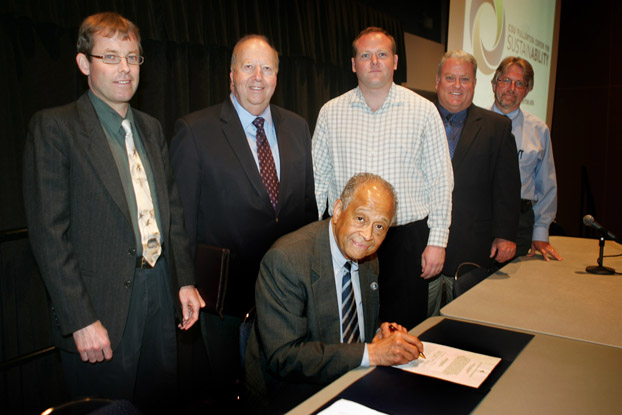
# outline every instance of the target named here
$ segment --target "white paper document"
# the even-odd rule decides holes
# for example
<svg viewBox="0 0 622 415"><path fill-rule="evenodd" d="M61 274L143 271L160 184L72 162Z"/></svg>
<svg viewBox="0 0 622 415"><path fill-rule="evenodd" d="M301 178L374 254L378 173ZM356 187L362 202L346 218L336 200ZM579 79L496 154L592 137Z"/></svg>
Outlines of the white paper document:
<svg viewBox="0 0 622 415"><path fill-rule="evenodd" d="M379 412L370 408L355 402L343 399L339 399L327 408L317 414L320 415L387 415L382 412Z"/></svg>
<svg viewBox="0 0 622 415"><path fill-rule="evenodd" d="M500 358L483 355L433 343L427 342L423 342L426 359L420 358L404 365L396 366L395 367L411 372L440 379L446 380L451 382L468 386L478 388L501 360Z"/></svg>

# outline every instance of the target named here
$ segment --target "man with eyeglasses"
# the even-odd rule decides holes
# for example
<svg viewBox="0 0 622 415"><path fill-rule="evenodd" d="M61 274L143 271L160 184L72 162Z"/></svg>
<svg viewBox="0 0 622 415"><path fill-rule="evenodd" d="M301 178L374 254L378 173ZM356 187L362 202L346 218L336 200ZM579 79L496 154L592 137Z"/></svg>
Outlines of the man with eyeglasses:
<svg viewBox="0 0 622 415"><path fill-rule="evenodd" d="M31 120L24 152L24 192L27 221L32 248L51 299L55 341L60 350L65 376L72 398L91 396L130 400L146 413L167 411L174 400L176 389L176 344L175 321L176 307L180 330L187 330L198 320L199 309L205 305L194 285L194 273L184 226L182 206L170 166L166 143L159 121L129 106L129 102L138 87L142 57L139 30L134 24L116 13L106 12L87 17L79 28L76 60L80 70L88 79L89 90L76 101L62 107L40 111Z"/></svg>
<svg viewBox="0 0 622 415"><path fill-rule="evenodd" d="M428 315L439 315L444 287L447 303L453 299L453 287L454 277L460 264L467 262L475 263L484 268L489 269L495 266L493 259L500 263L508 262L515 254L519 212L520 182L515 142L511 132L511 123L507 118L472 104L476 82L477 62L471 54L461 50L453 50L446 53L441 60L436 77L437 107L445 127L454 174L452 218L444 268L440 276L429 282Z"/></svg>
<svg viewBox="0 0 622 415"><path fill-rule="evenodd" d="M512 121L512 130L517 144L521 181L521 211L517 241L517 255L534 256L536 252L540 252L544 260L549 261L549 259L562 260L561 255L549 244L549 227L555 218L557 207L557 188L555 168L549 128L542 120L520 108L522 102L534 85L534 71L532 65L525 59L518 57L507 57L499 65L491 82L496 101L491 108L495 112L508 116Z"/></svg>

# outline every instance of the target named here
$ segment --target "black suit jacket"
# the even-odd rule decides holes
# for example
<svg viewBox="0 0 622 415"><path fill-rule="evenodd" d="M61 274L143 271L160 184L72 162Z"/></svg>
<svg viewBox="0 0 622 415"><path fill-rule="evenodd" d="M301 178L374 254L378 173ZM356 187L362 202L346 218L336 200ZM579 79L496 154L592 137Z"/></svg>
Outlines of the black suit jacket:
<svg viewBox="0 0 622 415"><path fill-rule="evenodd" d="M360 365L364 351L364 343L341 344L339 311L331 253L328 228L330 219L311 224L278 240L262 260L256 287L256 320L249 338L245 360L245 383L253 398L260 401L267 398L273 409L287 410L348 371ZM378 262L375 256L359 264L359 276L365 323L365 340L370 343L378 326L379 299L378 294Z"/></svg>
<svg viewBox="0 0 622 415"><path fill-rule="evenodd" d="M307 123L302 117L271 104L271 111L276 131L280 157L280 186L277 212L273 209L237 114L231 101L228 97L223 103L186 115L176 122L174 139L171 145L172 164L177 178L185 212L186 226L193 251L198 242L228 248L231 252L228 287L225 302L225 313L243 316L253 305L254 287L261 259L272 243L281 236L317 219L317 209L315 204L311 152L311 139Z"/></svg>
<svg viewBox="0 0 622 415"><path fill-rule="evenodd" d="M452 220L443 274L453 276L459 264L466 261L475 262L484 267L491 266L490 251L493 240L498 237L515 242L520 210L520 177L515 140L511 132L511 122L508 118L471 104L452 162L454 177Z"/></svg>
<svg viewBox="0 0 622 415"><path fill-rule="evenodd" d="M88 95L84 95L75 102L65 106L42 111L34 115L31 121L24 152L24 194L27 220L31 245L51 299L57 329L55 335L57 345L67 350L77 351L71 333L100 319L107 330L113 349L117 346L123 333L128 313L136 264L136 242L129 211L120 176L106 137ZM172 293L178 304L177 289L194 283L194 272L184 226L182 206L170 167L167 146L159 122L150 116L133 109L136 128L139 132L152 168L160 211L163 251L170 270Z"/></svg>

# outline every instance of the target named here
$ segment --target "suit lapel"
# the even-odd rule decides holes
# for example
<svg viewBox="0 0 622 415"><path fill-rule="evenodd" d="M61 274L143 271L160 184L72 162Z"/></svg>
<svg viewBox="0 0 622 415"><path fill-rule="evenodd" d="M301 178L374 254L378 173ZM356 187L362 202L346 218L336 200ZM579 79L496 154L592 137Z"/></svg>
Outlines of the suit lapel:
<svg viewBox="0 0 622 415"><path fill-rule="evenodd" d="M329 234L328 230L329 220L321 222L322 226L316 238L313 255L313 261L311 272L314 305L317 313L319 328L321 332L321 339L327 339L326 343L341 343L340 322L334 274L330 249Z"/></svg>
<svg viewBox="0 0 622 415"><path fill-rule="evenodd" d="M282 205L281 201L285 201L288 195L294 192L294 189L289 189L290 183L291 183L290 178L297 174L292 170L303 168L303 166L295 166L291 163L287 163L287 160L291 160L294 158L291 155L293 151L290 140L286 138L290 135L284 125L284 119L280 110L276 107L271 105L271 112L276 131L278 150L279 148L280 168L279 193L279 202L277 206L277 216L280 211Z"/></svg>
<svg viewBox="0 0 622 415"><path fill-rule="evenodd" d="M371 342L378 326L378 315L379 311L378 306L379 302L378 281L378 272L377 263L370 259L359 263L359 278L361 290L361 294L363 303L363 311L365 319L365 336L366 342Z"/></svg>
<svg viewBox="0 0 622 415"><path fill-rule="evenodd" d="M123 187L114 158L111 151L105 134L99 120L86 92L78 101L78 109L81 125L81 133L77 138L81 143L98 176L99 176L103 184L129 223L131 224L131 220Z"/></svg>
<svg viewBox="0 0 622 415"><path fill-rule="evenodd" d="M226 139L239 161L242 168L254 189L262 198L269 209L273 210L268 194L262 181L260 173L247 141L246 136L234 107L229 98L227 98L223 105L220 118L223 124L223 133Z"/></svg>
<svg viewBox="0 0 622 415"><path fill-rule="evenodd" d="M458 143L452 161L454 169L458 168L460 164L464 159L477 136L481 127L481 115L472 104L468 111L468 114Z"/></svg>

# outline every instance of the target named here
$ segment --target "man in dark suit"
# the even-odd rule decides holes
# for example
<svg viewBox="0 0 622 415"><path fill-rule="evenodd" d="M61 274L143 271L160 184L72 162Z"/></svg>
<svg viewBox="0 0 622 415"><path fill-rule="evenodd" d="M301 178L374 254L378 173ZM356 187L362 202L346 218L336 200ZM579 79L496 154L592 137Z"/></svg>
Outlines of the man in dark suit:
<svg viewBox="0 0 622 415"><path fill-rule="evenodd" d="M332 219L311 224L278 240L263 258L256 287L257 316L249 339L245 361L245 384L249 394L249 403L254 412L283 413L348 371L359 366L404 364L419 357L423 350L421 342L396 323L383 323L378 331L379 298L378 293L378 261L375 254L395 217L396 199L394 188L378 176L364 172L350 179L335 204Z"/></svg>
<svg viewBox="0 0 622 415"><path fill-rule="evenodd" d="M172 164L178 182L186 219L186 227L193 252L199 243L230 249L228 282L223 318L207 312L201 313L201 324L211 373L207 375L214 382L211 390L216 397L229 396L235 381L242 374L234 368L240 368L239 341L239 327L243 317L254 305L254 288L261 259L272 243L281 236L317 219L317 210L315 205L311 153L311 139L307 123L300 116L269 103L277 84L278 54L264 36L250 35L237 42L232 55L230 77L232 94L222 103L187 115L177 121L175 137L171 145Z"/></svg>
<svg viewBox="0 0 622 415"><path fill-rule="evenodd" d="M463 51L448 51L441 60L436 78L437 107L445 126L454 174L452 218L445 263L441 275L429 283L428 315L437 315L441 306L442 286L445 285L447 302L453 300L453 282L457 267L464 262L473 262L488 269L493 263L493 259L502 264L515 256L515 244L520 205L520 180L514 139L511 130L511 123L504 117L472 104L476 78L477 64L473 56Z"/></svg>
<svg viewBox="0 0 622 415"><path fill-rule="evenodd" d="M70 105L38 112L31 121L24 153L24 195L31 244L51 299L56 341L61 353L65 374L72 396L99 396L130 399L146 410L168 398L175 390L176 372L175 297L179 295L183 316L179 327L186 331L198 318L199 310L204 304L194 285L193 267L185 233L182 206L169 164L166 142L157 120L130 107L129 102L138 87L140 67L143 60L138 27L116 13L101 13L86 18L79 29L76 61L81 72L88 77L89 91Z"/></svg>

